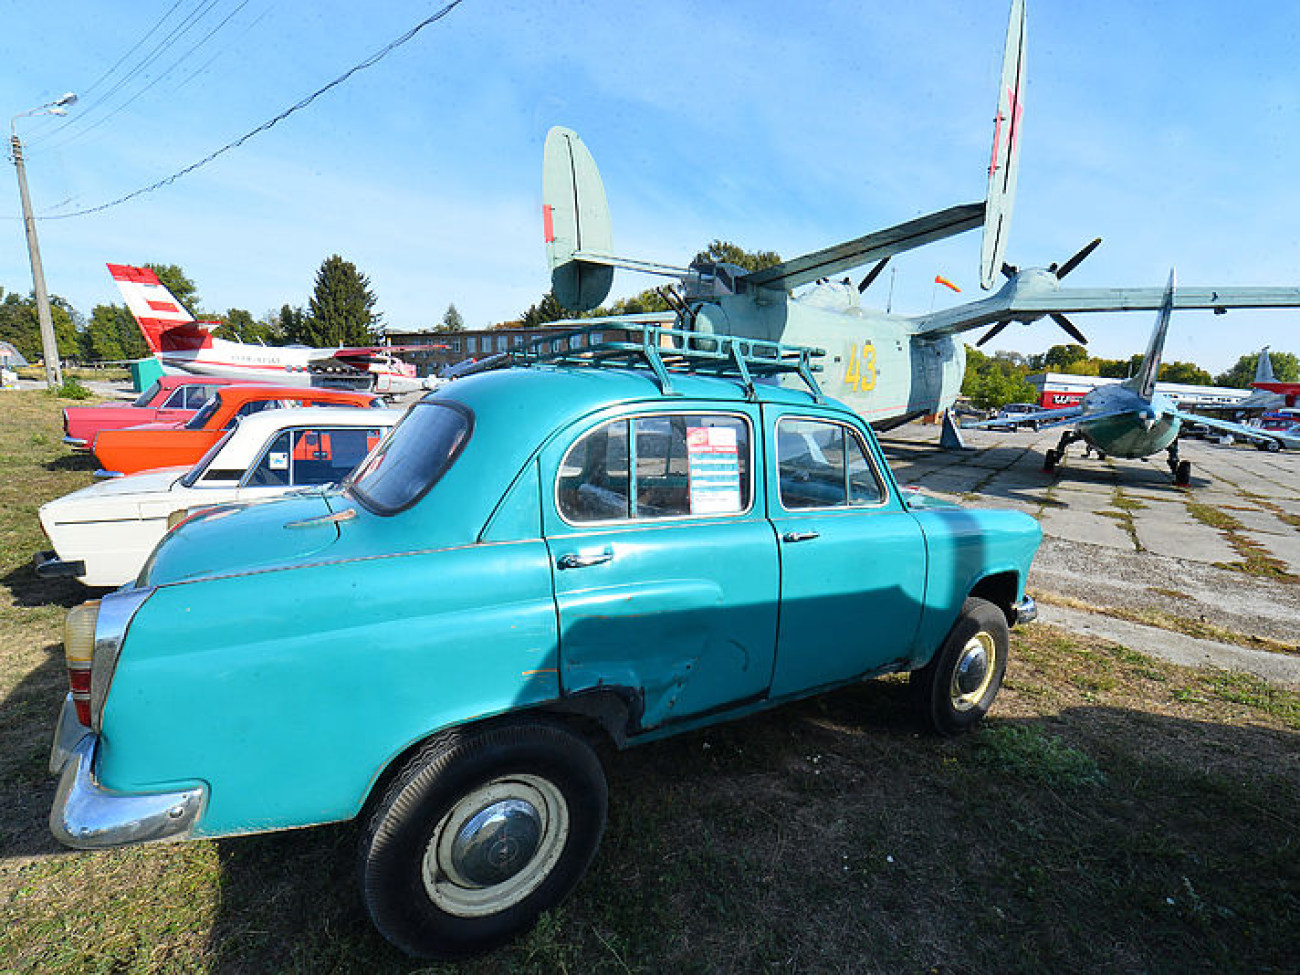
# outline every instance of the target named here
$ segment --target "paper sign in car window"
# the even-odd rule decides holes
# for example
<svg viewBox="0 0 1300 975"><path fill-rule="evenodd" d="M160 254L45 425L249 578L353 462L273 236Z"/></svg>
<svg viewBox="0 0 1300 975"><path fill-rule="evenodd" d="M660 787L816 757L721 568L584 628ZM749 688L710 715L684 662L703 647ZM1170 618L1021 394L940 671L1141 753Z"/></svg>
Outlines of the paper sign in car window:
<svg viewBox="0 0 1300 975"><path fill-rule="evenodd" d="M738 452L737 431L734 427L687 427L687 439L690 503L692 514L705 514L738 512L742 509L740 472Z"/></svg>
<svg viewBox="0 0 1300 975"><path fill-rule="evenodd" d="M269 453L269 466L271 470L287 470L289 467L289 456L288 452L279 452L273 451Z"/></svg>

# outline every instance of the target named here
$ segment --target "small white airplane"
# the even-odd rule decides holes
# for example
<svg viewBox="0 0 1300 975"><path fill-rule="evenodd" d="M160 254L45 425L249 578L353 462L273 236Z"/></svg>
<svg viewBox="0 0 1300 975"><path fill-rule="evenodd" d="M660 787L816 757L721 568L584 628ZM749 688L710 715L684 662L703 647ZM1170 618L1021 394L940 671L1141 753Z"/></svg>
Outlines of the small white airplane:
<svg viewBox="0 0 1300 975"><path fill-rule="evenodd" d="M433 388L441 381L418 379L414 366L404 362L394 354L402 348L389 346L318 348L302 346L263 346L230 341L214 337L210 331L217 323L197 321L148 268L109 263L108 268L152 353L166 369L199 375L247 379L298 386L329 385L363 386L378 393L401 393Z"/></svg>

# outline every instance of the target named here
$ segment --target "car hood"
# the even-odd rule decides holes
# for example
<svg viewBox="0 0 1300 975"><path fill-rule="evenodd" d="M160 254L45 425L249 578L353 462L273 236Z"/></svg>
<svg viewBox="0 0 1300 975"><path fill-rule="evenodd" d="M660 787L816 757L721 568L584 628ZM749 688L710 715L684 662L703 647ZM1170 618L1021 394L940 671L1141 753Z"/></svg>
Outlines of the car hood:
<svg viewBox="0 0 1300 975"><path fill-rule="evenodd" d="M220 504L203 509L168 532L144 566L139 579L141 585L156 586L286 567L314 560L339 539L339 528L329 517L334 513L324 493L302 492L270 500Z"/></svg>

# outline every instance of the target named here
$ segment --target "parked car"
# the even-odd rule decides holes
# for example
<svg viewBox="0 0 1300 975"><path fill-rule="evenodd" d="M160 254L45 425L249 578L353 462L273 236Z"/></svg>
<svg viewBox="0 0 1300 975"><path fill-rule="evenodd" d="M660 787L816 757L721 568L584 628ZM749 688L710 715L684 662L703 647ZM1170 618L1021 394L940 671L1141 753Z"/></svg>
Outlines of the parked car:
<svg viewBox="0 0 1300 975"><path fill-rule="evenodd" d="M181 423L188 421L221 386L249 382L245 380L168 376L160 378L148 387L132 402L110 402L87 406L71 406L63 409L64 442L75 449L87 450L98 431L116 429L154 422Z"/></svg>
<svg viewBox="0 0 1300 975"><path fill-rule="evenodd" d="M342 481L402 415L400 410L360 410L333 406L268 410L243 417L193 468L176 467L141 472L94 484L43 505L38 516L54 549L36 554L34 571L42 577L72 576L89 586L118 586L135 579L146 558L176 518L191 509L234 501L265 500L294 490Z"/></svg>
<svg viewBox="0 0 1300 975"><path fill-rule="evenodd" d="M101 431L92 441L92 450L102 466L96 475L110 477L165 467L193 464L203 456L239 418L264 410L294 406L321 406L383 407L383 400L371 393L321 388L305 388L278 386L238 385L220 388L187 422L153 423L122 429Z"/></svg>
<svg viewBox="0 0 1300 975"><path fill-rule="evenodd" d="M1026 403L1007 403L999 410L993 419L1000 422L990 422L986 429L1009 431L1016 431L1023 425L1037 431L1039 427L1037 420L1027 420L1027 416L1041 412L1043 408L1036 404Z"/></svg>
<svg viewBox="0 0 1300 975"><path fill-rule="evenodd" d="M66 653L72 689L60 717L50 764L60 777L50 823L58 840L80 849L184 837L217 837L360 818L360 896L379 931L411 955L448 957L484 950L512 937L571 892L595 854L606 818L606 782L596 745L645 743L879 675L908 670L919 715L943 734L971 728L993 703L1007 662L1009 626L1036 615L1024 585L1042 533L1035 519L1016 511L967 509L900 492L869 426L846 406L809 392L749 381L788 366L788 348L711 337L700 368L743 360L745 376L670 373L656 349L682 332L634 343L656 368L611 365L634 344L608 344L605 364L572 350L455 380L418 403L340 487L199 512L160 541L134 584L69 612Z"/></svg>

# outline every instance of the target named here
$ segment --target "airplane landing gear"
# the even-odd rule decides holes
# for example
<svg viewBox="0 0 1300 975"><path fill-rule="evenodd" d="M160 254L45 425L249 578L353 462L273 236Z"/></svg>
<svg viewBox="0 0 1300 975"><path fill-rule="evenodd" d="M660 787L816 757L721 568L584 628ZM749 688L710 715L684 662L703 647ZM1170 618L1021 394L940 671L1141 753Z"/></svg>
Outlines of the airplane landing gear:
<svg viewBox="0 0 1300 975"><path fill-rule="evenodd" d="M1167 449L1169 467L1174 478L1174 483L1179 486L1188 486L1190 482L1191 463L1179 459L1178 442L1176 438Z"/></svg>
<svg viewBox="0 0 1300 975"><path fill-rule="evenodd" d="M1082 438L1077 433L1071 430L1067 430L1063 432L1056 448L1047 450L1044 455L1043 472L1052 473L1065 458L1067 449L1070 444Z"/></svg>

